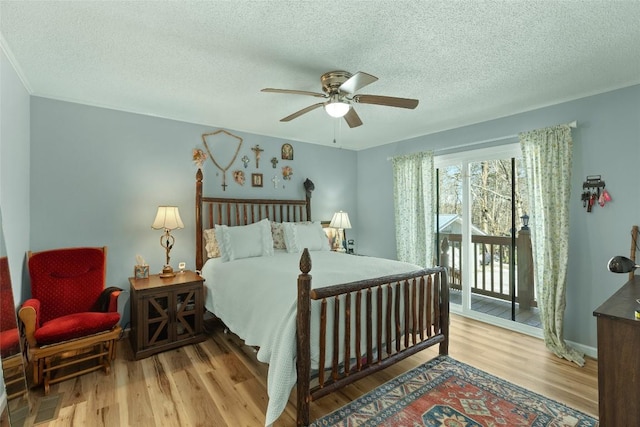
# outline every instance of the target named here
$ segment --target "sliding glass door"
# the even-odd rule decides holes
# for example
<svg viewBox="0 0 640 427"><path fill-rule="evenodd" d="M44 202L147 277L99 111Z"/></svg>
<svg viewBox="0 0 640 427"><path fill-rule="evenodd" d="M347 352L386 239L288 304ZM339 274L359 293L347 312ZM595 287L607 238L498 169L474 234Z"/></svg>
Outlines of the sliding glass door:
<svg viewBox="0 0 640 427"><path fill-rule="evenodd" d="M534 327L540 327L532 280L529 284L524 278L518 283L518 256L523 260L532 255L525 248L518 251L523 242L527 244L528 231L521 232L522 223L521 219L528 210L528 200L519 146L513 145L440 156L435 161L438 172L438 192L439 196L437 222L438 240L441 251L441 264L449 267L450 275L452 306L463 313L477 318L519 322ZM523 295L525 299L521 305L519 295Z"/></svg>

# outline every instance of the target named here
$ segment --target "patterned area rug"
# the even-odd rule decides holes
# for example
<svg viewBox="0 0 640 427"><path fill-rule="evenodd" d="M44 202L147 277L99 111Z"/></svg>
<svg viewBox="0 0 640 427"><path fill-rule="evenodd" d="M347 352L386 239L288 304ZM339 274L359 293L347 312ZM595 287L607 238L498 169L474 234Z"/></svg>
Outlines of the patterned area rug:
<svg viewBox="0 0 640 427"><path fill-rule="evenodd" d="M566 406L445 356L440 356L390 381L335 412L313 422L311 427L328 426L357 426L416 427L420 426L439 427L493 427L504 426L559 427L588 427L600 425L596 419Z"/></svg>

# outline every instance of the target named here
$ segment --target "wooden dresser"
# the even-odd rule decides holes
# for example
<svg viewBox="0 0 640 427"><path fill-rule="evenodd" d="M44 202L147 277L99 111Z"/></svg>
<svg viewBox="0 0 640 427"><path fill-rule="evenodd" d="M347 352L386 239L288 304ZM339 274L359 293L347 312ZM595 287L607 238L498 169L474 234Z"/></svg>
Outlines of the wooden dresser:
<svg viewBox="0 0 640 427"><path fill-rule="evenodd" d="M635 310L640 308L636 300L640 298L640 275L629 281L612 296L593 312L597 319L599 419L601 427L617 427L636 426L640 425L640 320L635 320Z"/></svg>

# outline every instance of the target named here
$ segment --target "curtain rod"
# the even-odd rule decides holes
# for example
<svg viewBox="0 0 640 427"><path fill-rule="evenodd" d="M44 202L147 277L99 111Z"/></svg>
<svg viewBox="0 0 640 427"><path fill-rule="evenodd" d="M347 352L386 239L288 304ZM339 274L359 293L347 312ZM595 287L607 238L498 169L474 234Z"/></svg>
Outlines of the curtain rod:
<svg viewBox="0 0 640 427"><path fill-rule="evenodd" d="M475 142L467 144L462 144L460 145L447 147L434 150L434 154L445 151L454 150L460 148L470 147L478 145L490 143L508 139L514 139L518 137L518 134L512 134L514 135L509 135ZM575 120L567 124L571 128L577 128L577 121ZM388 157L387 160L390 160L394 157Z"/></svg>
<svg viewBox="0 0 640 427"><path fill-rule="evenodd" d="M490 143L508 139L513 139L517 138L519 134L512 134L514 135L509 135L496 138L479 141L468 144L463 144L455 146L443 148L434 151L434 153L445 151L453 150L454 149L468 147L477 145ZM569 127L575 129L577 126L577 121L575 120L567 124Z"/></svg>

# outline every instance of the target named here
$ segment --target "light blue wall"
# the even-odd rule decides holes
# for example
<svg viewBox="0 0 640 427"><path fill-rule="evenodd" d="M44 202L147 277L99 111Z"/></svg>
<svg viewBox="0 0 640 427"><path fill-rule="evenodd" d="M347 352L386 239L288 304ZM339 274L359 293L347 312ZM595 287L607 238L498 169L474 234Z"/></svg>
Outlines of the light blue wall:
<svg viewBox="0 0 640 427"><path fill-rule="evenodd" d="M640 95L640 85L627 88L585 98L508 117L358 152L357 158L358 204L357 232L360 237L358 250L363 253L392 258L396 257L393 212L393 196L391 166L388 157L426 150L441 150L451 147L513 135L519 132L577 120L579 126L573 131L574 147L572 178L572 202L570 210L570 230L565 338L591 347L596 347L596 322L591 313L626 281L627 275L615 275L606 271L606 263L611 256L618 254L629 256L631 226L640 224ZM586 213L581 201L582 183L588 175L601 175L614 200L603 208L596 206L591 213Z"/></svg>
<svg viewBox="0 0 640 427"><path fill-rule="evenodd" d="M142 254L157 272L165 259L159 244L159 232L149 228L158 204L178 204L187 228L173 232L177 242L171 254L174 262L185 260L192 269L194 262L194 167L191 161L191 149L201 146L200 134L219 128L186 123L40 98L30 98L3 54L2 59L1 125L0 139L1 179L0 196L8 237L7 246L12 256L12 275L24 278L24 251L79 245L109 245L108 284L126 287L137 254ZM578 127L574 132L574 150L569 267L565 338L589 346L596 346L595 321L591 312L622 285L627 277L606 272L605 263L613 254L628 254L630 226L640 223L640 180L636 172L640 163L640 85L513 116L357 152L243 133L227 129L244 138L242 153L254 158L249 148L257 144L268 150L263 153L260 170L266 179L262 189L233 185L222 193L212 164L205 166L208 196L303 198L301 183L307 176L314 181L313 219L329 220L335 210L349 211L354 227L348 234L356 239L359 253L394 258L396 254L390 157L430 149L438 150L518 133L522 131L578 120ZM614 200L604 208L596 207L591 215L585 212L579 199L583 179L590 174L601 174ZM294 179L275 191L270 181L273 171L268 159L277 154L283 142L290 142L295 148ZM25 291L20 290L19 303L28 297L28 282L22 280Z"/></svg>
<svg viewBox="0 0 640 427"><path fill-rule="evenodd" d="M136 253L141 255L148 261L152 273L162 270L165 253L159 242L162 232L150 228L159 204L178 205L185 228L171 232L177 241L171 252L172 263L175 269L179 261L186 261L188 268L195 268L195 250L194 201L196 168L192 161L192 148L202 147L201 134L219 129L210 127L36 97L31 99L31 249L35 251L58 247L105 245L109 247L107 276L109 285L128 288L128 277L132 276ZM304 198L303 180L310 178L316 186L312 200L312 217L316 220L330 220L333 212L342 209L355 214L355 152L244 133L226 129L244 139L238 158L227 175L228 191L222 192L219 172L209 159L205 165L205 195L220 197L240 197L293 199ZM294 161L285 162L294 168L292 181L281 181L275 190L270 178L285 164L281 159L277 169L273 169L269 159L280 156L280 147L286 141L294 147ZM264 174L264 188L252 188L249 179L242 188L233 181L230 171L243 167L240 159L245 153L251 160L246 173L257 172ZM212 152L227 163L238 145L233 143ZM266 151L261 154L260 169L256 171L254 153L249 149L257 144Z"/></svg>
<svg viewBox="0 0 640 427"><path fill-rule="evenodd" d="M29 184L30 121L29 110L30 97L28 93L2 49L0 47L0 206L2 210L4 235L10 266L15 304L19 305L24 300L25 290L23 278L26 274L25 263L25 253L29 249L30 227Z"/></svg>

